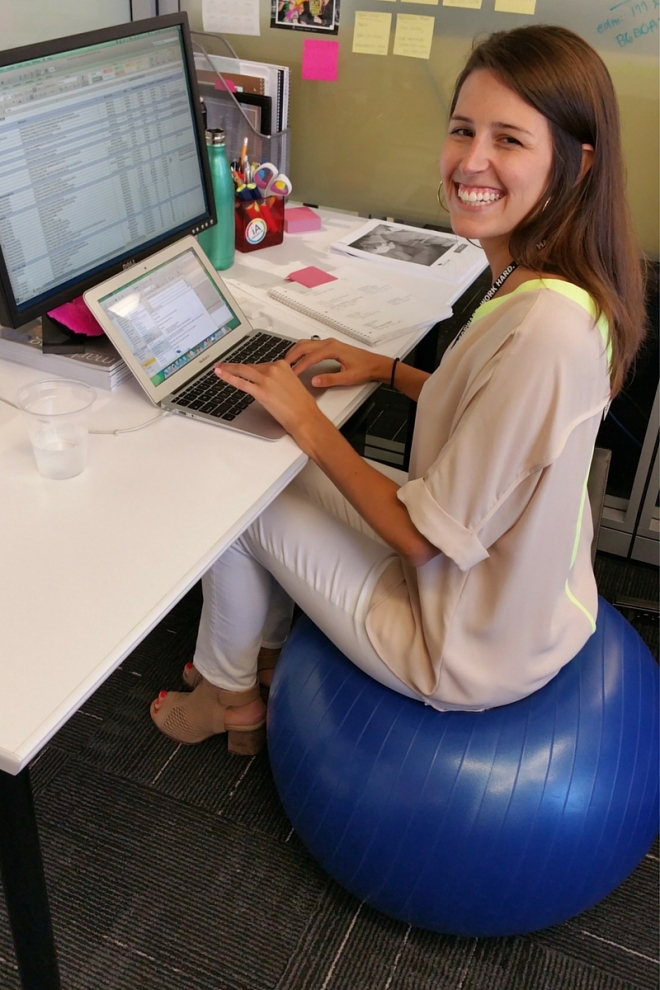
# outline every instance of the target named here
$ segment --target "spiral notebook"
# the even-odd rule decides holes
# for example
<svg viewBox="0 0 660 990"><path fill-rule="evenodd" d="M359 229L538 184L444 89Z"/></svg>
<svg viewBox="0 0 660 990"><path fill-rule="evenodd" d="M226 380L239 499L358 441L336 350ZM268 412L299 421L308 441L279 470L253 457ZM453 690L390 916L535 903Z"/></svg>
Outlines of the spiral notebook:
<svg viewBox="0 0 660 990"><path fill-rule="evenodd" d="M395 337L423 329L428 329L437 322L451 315L451 308L431 301L424 302L408 290L365 274L352 278L342 277L330 282L311 288L295 283L287 283L267 290L272 298L334 329L367 345L377 344Z"/></svg>

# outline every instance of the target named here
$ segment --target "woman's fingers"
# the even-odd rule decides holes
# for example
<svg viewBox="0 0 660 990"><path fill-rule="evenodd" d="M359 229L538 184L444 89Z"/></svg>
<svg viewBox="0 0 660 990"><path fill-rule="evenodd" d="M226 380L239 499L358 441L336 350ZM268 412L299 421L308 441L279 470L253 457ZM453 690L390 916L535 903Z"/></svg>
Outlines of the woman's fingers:
<svg viewBox="0 0 660 990"><path fill-rule="evenodd" d="M256 383L260 381L263 376L263 372L258 365L248 365L228 363L221 362L216 365L214 369L216 375L226 380L233 379L231 383L236 384L240 387L244 384L251 382Z"/></svg>
<svg viewBox="0 0 660 990"><path fill-rule="evenodd" d="M214 366L214 372L216 376L231 385L255 397L256 393L255 383L248 378L244 371L244 366L237 366L226 364ZM240 369L240 373L236 372Z"/></svg>
<svg viewBox="0 0 660 990"><path fill-rule="evenodd" d="M290 366L295 367L296 374L299 374L316 363L329 358L340 360L337 354L337 348L342 346L331 338L320 340L302 340L296 343L285 355L284 359Z"/></svg>
<svg viewBox="0 0 660 990"><path fill-rule="evenodd" d="M215 366L215 372L218 377L252 396L260 402L294 437L302 424L309 423L312 417L318 413L318 408L313 398L289 366L283 359L272 364L244 365L221 363Z"/></svg>
<svg viewBox="0 0 660 990"><path fill-rule="evenodd" d="M263 393L264 389L278 385L291 387L291 383L297 383L297 379L289 365L283 359L273 363L249 364L217 363L214 369L216 375L230 384L256 397Z"/></svg>
<svg viewBox="0 0 660 990"><path fill-rule="evenodd" d="M312 339L298 341L289 350L283 359L272 364L246 365L223 363L216 364L216 371L223 379L258 398L257 389L265 386L270 376L276 375L281 382L288 375L299 377L305 370L312 369L312 385L322 388L362 384L369 381L386 381L390 373L392 359L365 349L346 344L331 338L318 340ZM338 362L340 369L331 371L324 368L314 375L314 366L329 360Z"/></svg>
<svg viewBox="0 0 660 990"><path fill-rule="evenodd" d="M296 343L288 352L285 359L294 369L297 375L319 363L326 360L333 360L339 362L340 368L337 372L320 372L313 380L313 384L319 387L328 387L336 385L352 385L374 380L382 380L382 370L379 366L391 360L371 351L341 342L333 338L327 338L320 340L303 340Z"/></svg>
<svg viewBox="0 0 660 990"><path fill-rule="evenodd" d="M319 373L314 375L311 379L311 384L316 387L323 388L327 388L337 386L344 386L357 384L359 381L352 372L343 369L335 371ZM298 370L296 367L296 374Z"/></svg>

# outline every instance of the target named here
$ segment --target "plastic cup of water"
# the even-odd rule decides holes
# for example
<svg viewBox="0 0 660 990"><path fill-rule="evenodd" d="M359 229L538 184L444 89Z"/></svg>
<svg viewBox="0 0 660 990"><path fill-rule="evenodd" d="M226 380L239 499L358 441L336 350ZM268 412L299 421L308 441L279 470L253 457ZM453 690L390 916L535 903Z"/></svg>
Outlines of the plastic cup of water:
<svg viewBox="0 0 660 990"><path fill-rule="evenodd" d="M61 480L75 477L84 470L87 460L89 412L96 397L94 389L86 384L74 380L54 379L28 384L19 390L16 403L23 414L27 425L38 470L44 478Z"/></svg>

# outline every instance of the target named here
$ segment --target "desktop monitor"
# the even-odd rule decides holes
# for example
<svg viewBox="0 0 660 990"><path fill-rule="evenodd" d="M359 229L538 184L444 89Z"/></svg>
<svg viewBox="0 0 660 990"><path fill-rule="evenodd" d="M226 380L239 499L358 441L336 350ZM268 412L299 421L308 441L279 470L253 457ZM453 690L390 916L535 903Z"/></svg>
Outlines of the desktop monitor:
<svg viewBox="0 0 660 990"><path fill-rule="evenodd" d="M194 234L216 222L214 203L186 13L177 13L0 52L0 324L17 327L80 295L86 289L186 234Z"/></svg>

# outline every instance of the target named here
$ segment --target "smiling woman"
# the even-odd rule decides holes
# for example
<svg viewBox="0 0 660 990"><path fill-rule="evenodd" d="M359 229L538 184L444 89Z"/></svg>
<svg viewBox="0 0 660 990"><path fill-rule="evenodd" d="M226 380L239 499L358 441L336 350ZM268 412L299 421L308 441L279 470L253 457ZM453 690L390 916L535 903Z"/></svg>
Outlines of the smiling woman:
<svg viewBox="0 0 660 990"><path fill-rule="evenodd" d="M548 187L553 157L552 135L547 119L521 98L488 69L479 69L469 74L459 92L441 158L441 171L448 198L453 229L457 234L479 240L487 255L492 270L502 270L510 263L509 242L511 233L537 204Z"/></svg>
<svg viewBox="0 0 660 990"><path fill-rule="evenodd" d="M565 29L546 25L497 33L475 47L454 88L448 139L443 149L441 169L448 195L452 225L458 233L485 239L483 249L495 251L500 272L514 256L520 268L506 289L510 291L529 277L543 273L566 279L587 291L609 323L611 345L611 380L614 394L620 390L628 368L645 332L642 269L625 196L625 181L618 108L611 77L599 55L577 35ZM494 184L492 192L499 205L493 212L493 227L484 213L469 220L473 192L480 182ZM491 231L497 239L498 219L503 221L504 239L489 241Z"/></svg>
<svg viewBox="0 0 660 990"><path fill-rule="evenodd" d="M289 629L293 599L354 664L383 685L438 710L480 710L514 702L538 690L575 656L594 630L598 595L591 563L592 524L586 499L586 482L598 426L614 389L618 388L643 334L642 280L626 212L616 100L609 76L598 55L577 36L561 28L531 27L494 35L476 46L457 82L441 164L453 229L481 241L491 265L494 287L432 375L332 339L299 341L282 361L269 365L218 365L216 374L261 401L313 461L205 574L203 611L193 665L183 675L193 694L162 692L150 709L157 727L179 742L192 743L224 731L234 752L255 753L264 740L265 707L260 695ZM297 376L326 358L339 362L339 371L314 377L318 387L387 381L418 403L409 474L377 468L361 458L323 415Z"/></svg>

